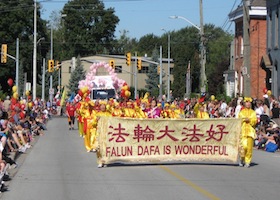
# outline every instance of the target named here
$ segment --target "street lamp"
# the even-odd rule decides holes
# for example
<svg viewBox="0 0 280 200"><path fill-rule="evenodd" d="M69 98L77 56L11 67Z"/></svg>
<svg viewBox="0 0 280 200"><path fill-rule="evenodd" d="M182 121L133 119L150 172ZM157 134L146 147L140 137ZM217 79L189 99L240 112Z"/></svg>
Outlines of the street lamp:
<svg viewBox="0 0 280 200"><path fill-rule="evenodd" d="M168 34L168 71L167 75L168 77L167 92L167 101L170 101L170 33L168 32L163 28L160 30L162 30L166 33Z"/></svg>
<svg viewBox="0 0 280 200"><path fill-rule="evenodd" d="M38 45L42 40L45 40L45 38L43 37L39 39L36 44Z"/></svg>
<svg viewBox="0 0 280 200"><path fill-rule="evenodd" d="M175 19L181 19L187 22L197 29L199 30L200 38L200 62L201 66L200 75L200 92L202 93L206 92L206 86L207 80L205 72L206 54L206 49L204 43L204 34L203 19L202 14L201 12L200 23L201 26L199 27L184 17L180 16L171 16L168 18Z"/></svg>

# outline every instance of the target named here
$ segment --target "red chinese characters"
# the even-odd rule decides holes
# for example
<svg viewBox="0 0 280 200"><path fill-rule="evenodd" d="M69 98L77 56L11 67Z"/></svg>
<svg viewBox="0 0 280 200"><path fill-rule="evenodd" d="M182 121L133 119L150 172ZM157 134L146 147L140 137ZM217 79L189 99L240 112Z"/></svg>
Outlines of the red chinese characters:
<svg viewBox="0 0 280 200"><path fill-rule="evenodd" d="M183 135L185 135L187 136L183 139L181 140L184 141L187 139L189 139L190 142L196 142L200 141L200 137L201 138L205 135L201 133L198 132L201 130L197 128L195 123L193 128L188 128L184 127L183 129L187 131L186 132L182 132Z"/></svg>
<svg viewBox="0 0 280 200"><path fill-rule="evenodd" d="M179 140L170 134L170 133L174 133L176 131L172 130L169 130L167 125L166 127L165 125L165 129L163 130L158 131L162 133L164 133L160 136L156 138L159 140L166 136L170 138L170 139L174 141L178 141Z"/></svg>
<svg viewBox="0 0 280 200"><path fill-rule="evenodd" d="M150 126L146 126L146 127L144 130L139 124L135 127L134 131L134 135L133 139L137 139L137 140L139 143L141 139L142 140L146 142L149 141L153 141L154 139L154 135L155 131L153 131L153 130L148 127Z"/></svg>
<svg viewBox="0 0 280 200"><path fill-rule="evenodd" d="M213 124L212 124L209 130L205 131L207 132L209 137L205 140L208 141L212 139L216 140L217 141L221 141L223 137L224 134L228 134L228 132L223 130L225 129L225 125L221 125L221 124L216 125L216 128L218 128L218 131L215 131L213 128Z"/></svg>
<svg viewBox="0 0 280 200"><path fill-rule="evenodd" d="M111 135L111 139L110 137L109 142L112 142L110 141L115 140L115 142L123 142L127 141L125 139L125 137L129 136L129 134L124 132L125 130L125 128L122 128L121 124L119 123L117 128L112 127L114 126L109 126L110 129L113 129L113 131L108 133L108 135Z"/></svg>

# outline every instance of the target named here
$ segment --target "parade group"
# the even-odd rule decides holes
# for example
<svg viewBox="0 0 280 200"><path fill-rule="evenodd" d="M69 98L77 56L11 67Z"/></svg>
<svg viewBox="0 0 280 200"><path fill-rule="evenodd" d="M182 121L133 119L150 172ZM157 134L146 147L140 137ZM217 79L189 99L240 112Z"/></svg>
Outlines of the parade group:
<svg viewBox="0 0 280 200"><path fill-rule="evenodd" d="M262 142L264 146L269 143L273 143L278 146L278 141L274 138L279 136L275 131L272 136L266 134L266 129L262 132L256 131L261 122L261 117L267 113L265 112L271 113L271 109L265 109L266 105L264 100L258 100L247 97L242 98L242 97L237 98L228 103L223 100L216 100L213 95L208 98L204 95L198 98L185 99L181 100L176 99L171 102L163 101L158 101L156 98L150 97L147 92L144 97L139 99L133 100L127 98L117 101L115 99L101 100L92 100L88 97L80 99L78 102L67 102L66 107L66 113L68 118L69 130L73 129L76 117L78 122L79 135L84 138L84 145L88 153L89 152L98 152L98 135L97 126L98 120L101 116L122 117L145 119L145 118L158 119L162 118L167 119L174 119L197 118L205 119L214 118L229 118L233 117L238 118L242 118L242 129L240 135L240 144L239 149L240 161L239 166L250 167L252 160L252 155L254 146ZM270 95L267 100L275 103L273 95ZM103 163L98 163L98 167L103 167ZM274 124L274 130L279 129ZM279 108L278 110L278 119L279 117ZM268 123L267 128L270 128Z"/></svg>

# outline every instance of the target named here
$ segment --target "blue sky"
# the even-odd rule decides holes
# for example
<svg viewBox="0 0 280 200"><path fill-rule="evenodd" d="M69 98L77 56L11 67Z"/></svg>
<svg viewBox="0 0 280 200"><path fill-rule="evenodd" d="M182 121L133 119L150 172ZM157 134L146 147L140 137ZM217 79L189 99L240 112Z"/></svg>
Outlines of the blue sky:
<svg viewBox="0 0 280 200"><path fill-rule="evenodd" d="M115 34L118 39L121 31L125 30L129 31L128 34L129 37L138 39L147 34L151 34L152 33L158 36L164 34L163 28L167 31L179 30L187 26L192 26L182 19L170 19L169 16L174 15L181 16L186 18L193 23L199 26L200 22L199 15L199 0L103 0L105 8L113 7L115 10L115 14L119 17L120 21L117 27ZM203 0L204 23L211 23L218 27L222 27L226 31L232 32L234 29L234 24L228 21L228 15L232 8L236 9L237 6L241 4L241 0ZM42 0L43 13L42 18L48 20L49 16L52 11L58 11L62 10L63 6L67 1L59 0Z"/></svg>

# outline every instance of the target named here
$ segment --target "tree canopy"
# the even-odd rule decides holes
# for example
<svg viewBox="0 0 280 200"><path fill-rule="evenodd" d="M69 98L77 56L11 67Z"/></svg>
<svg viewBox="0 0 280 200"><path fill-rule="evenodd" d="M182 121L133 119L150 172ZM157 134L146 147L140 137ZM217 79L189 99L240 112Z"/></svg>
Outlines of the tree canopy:
<svg viewBox="0 0 280 200"><path fill-rule="evenodd" d="M62 11L63 15L65 16L63 19L63 33L65 41L63 47L68 51L69 55L76 55L85 56L92 55L105 52L109 53L113 50L112 41L113 43L115 29L120 19L113 13L115 12L113 8L105 9L103 1L97 0L73 0L66 3Z"/></svg>

